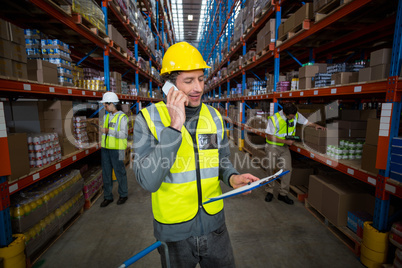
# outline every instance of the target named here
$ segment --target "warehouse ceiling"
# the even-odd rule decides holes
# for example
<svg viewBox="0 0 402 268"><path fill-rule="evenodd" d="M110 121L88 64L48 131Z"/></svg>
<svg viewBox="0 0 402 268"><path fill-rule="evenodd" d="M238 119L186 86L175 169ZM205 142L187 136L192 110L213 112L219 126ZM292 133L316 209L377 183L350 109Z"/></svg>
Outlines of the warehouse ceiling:
<svg viewBox="0 0 402 268"><path fill-rule="evenodd" d="M190 43L197 47L199 42L202 25L206 12L206 8L207 0L172 0L171 3L172 10L173 20L175 31L175 36L177 41L185 41Z"/></svg>

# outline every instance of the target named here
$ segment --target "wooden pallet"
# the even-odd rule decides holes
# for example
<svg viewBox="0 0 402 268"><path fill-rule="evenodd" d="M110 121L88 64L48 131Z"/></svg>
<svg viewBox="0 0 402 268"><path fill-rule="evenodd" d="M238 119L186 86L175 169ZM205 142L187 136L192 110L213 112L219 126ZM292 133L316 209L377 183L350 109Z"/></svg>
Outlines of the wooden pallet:
<svg viewBox="0 0 402 268"><path fill-rule="evenodd" d="M306 198L305 201L305 208L317 219L330 231L348 247L357 257L360 256L360 249L362 241L362 239L345 226L341 226L339 227L334 225L323 215L308 202L308 198Z"/></svg>
<svg viewBox="0 0 402 268"><path fill-rule="evenodd" d="M262 51L256 54L256 60L257 60L263 56L268 52L267 49L263 49Z"/></svg>
<svg viewBox="0 0 402 268"><path fill-rule="evenodd" d="M321 20L327 16L335 12L341 8L346 4L352 1L353 0L332 0L325 5L319 8L318 11L315 12L315 22L317 22Z"/></svg>
<svg viewBox="0 0 402 268"><path fill-rule="evenodd" d="M85 210L87 210L91 208L101 196L103 192L103 187L100 187L90 198L89 200L85 200L84 206Z"/></svg>
<svg viewBox="0 0 402 268"><path fill-rule="evenodd" d="M123 57L128 58L128 55L126 51L116 43L112 40L111 39L109 44L111 48L113 48L116 52L120 53Z"/></svg>
<svg viewBox="0 0 402 268"><path fill-rule="evenodd" d="M40 259L53 244L71 227L80 217L83 214L84 210L82 207L71 219L64 224L62 228L60 228L54 236L46 243L32 255L26 258L26 267L29 268L34 267L35 263Z"/></svg>
<svg viewBox="0 0 402 268"><path fill-rule="evenodd" d="M288 40L306 30L310 29L312 22L311 20L306 19L301 23L297 25L293 28L287 33L277 39L277 45L279 45L283 42L284 42ZM278 43L279 41L279 44Z"/></svg>
<svg viewBox="0 0 402 268"><path fill-rule="evenodd" d="M297 185L290 185L289 191L293 196L297 198L298 201L302 202L306 201L305 200L308 196L308 189L306 187Z"/></svg>
<svg viewBox="0 0 402 268"><path fill-rule="evenodd" d="M261 13L257 14L254 19L254 22L257 23L261 18L265 16L266 12L271 8L271 1L269 1L263 8L262 6Z"/></svg>
<svg viewBox="0 0 402 268"><path fill-rule="evenodd" d="M78 24L79 24L86 28L92 32L96 35L103 39L108 40L110 39L108 35L104 32L95 27L94 25L81 15L81 14L73 12L72 15L72 17L75 23Z"/></svg>

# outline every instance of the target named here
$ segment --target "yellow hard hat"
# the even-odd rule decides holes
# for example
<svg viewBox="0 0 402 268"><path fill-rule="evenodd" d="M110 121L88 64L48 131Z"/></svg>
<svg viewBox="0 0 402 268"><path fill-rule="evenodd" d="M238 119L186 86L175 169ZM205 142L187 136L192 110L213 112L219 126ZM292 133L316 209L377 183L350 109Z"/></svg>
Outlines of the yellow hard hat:
<svg viewBox="0 0 402 268"><path fill-rule="evenodd" d="M179 42L169 47L165 54L163 58L162 63L161 75L175 71L185 71L196 70L201 69L212 68L206 64L200 52L193 46L186 42Z"/></svg>

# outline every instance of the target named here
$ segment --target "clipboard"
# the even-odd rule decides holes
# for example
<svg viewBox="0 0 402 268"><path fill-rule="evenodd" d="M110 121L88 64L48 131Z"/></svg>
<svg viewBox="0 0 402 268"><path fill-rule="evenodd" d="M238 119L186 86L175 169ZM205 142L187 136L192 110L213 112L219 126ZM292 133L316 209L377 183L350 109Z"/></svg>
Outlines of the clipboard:
<svg viewBox="0 0 402 268"><path fill-rule="evenodd" d="M282 169L276 173L272 175L254 182L250 183L249 184L230 191L218 196L214 197L208 198L209 200L202 203L202 204L206 204L223 199L241 194L255 189L274 181L277 179L290 172L289 170L283 171Z"/></svg>

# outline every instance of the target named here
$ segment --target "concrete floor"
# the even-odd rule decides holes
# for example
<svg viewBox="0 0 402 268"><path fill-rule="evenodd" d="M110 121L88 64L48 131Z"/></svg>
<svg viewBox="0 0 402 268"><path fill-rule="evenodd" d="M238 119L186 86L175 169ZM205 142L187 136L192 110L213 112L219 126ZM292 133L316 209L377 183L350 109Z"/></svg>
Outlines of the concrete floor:
<svg viewBox="0 0 402 268"><path fill-rule="evenodd" d="M225 200L225 209L226 221L234 251L237 267L333 267L347 268L352 267L364 267L350 250L315 218L300 202L296 201L293 207L275 199L270 203L264 202L265 192L260 188L245 196L236 196ZM117 267L130 257L154 243L151 206L151 195L138 185L131 170L128 172L129 188L129 198L125 205L117 206L117 184L114 188L115 201L106 208L99 207L103 197L99 198L92 208L86 211L82 215L47 251L37 262L36 267L47 268L61 267L90 268ZM130 267L161 267L159 256L155 250ZM243 173L250 173L261 178L266 176L261 168L249 168L245 166L237 169ZM246 154L238 151L237 147L232 147L232 159L243 160ZM223 191L230 189L223 184Z"/></svg>

